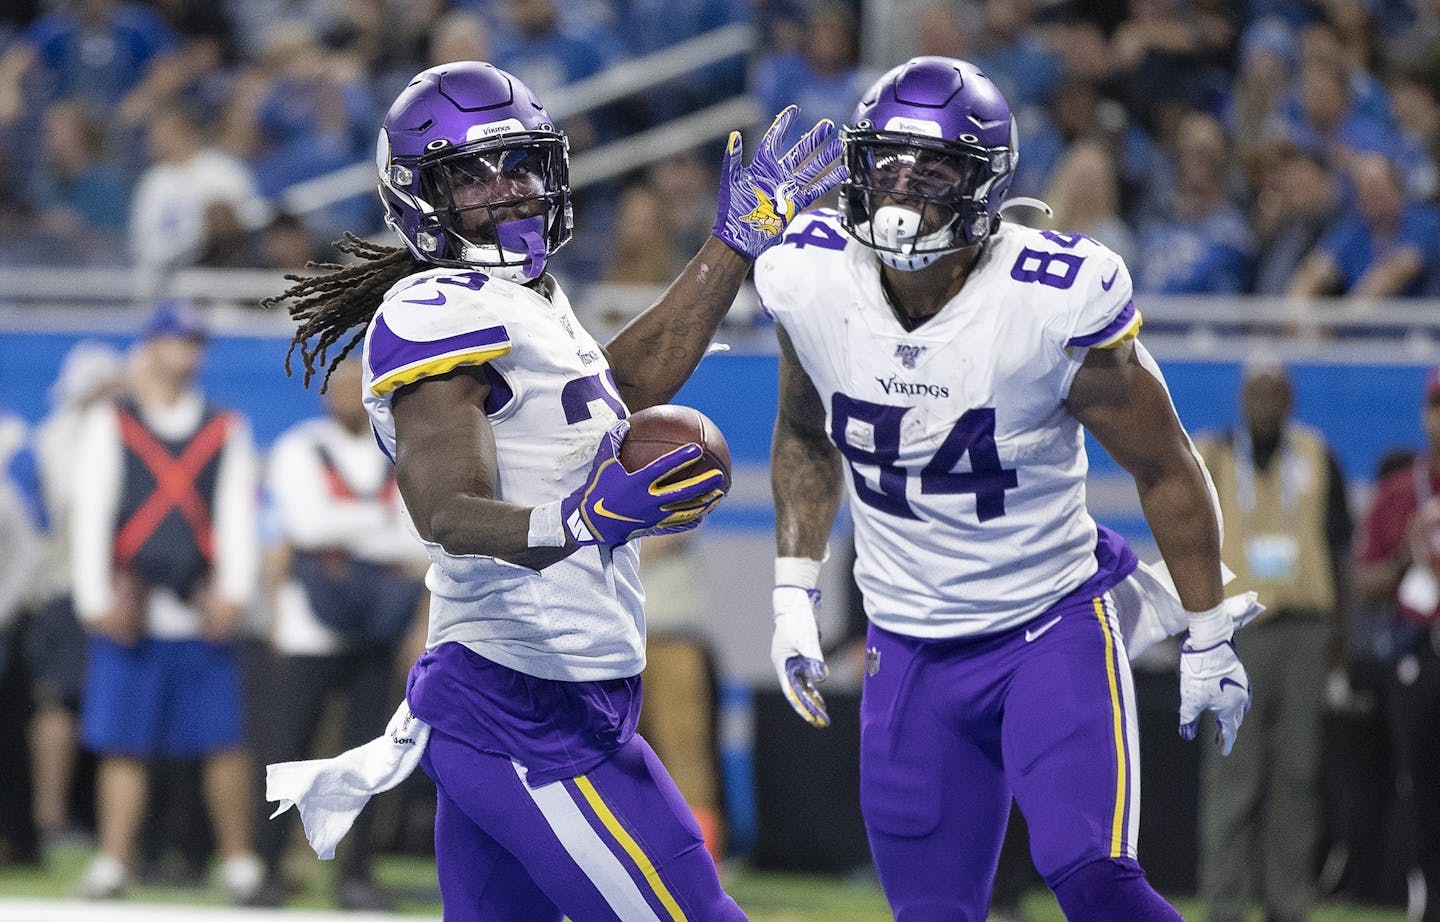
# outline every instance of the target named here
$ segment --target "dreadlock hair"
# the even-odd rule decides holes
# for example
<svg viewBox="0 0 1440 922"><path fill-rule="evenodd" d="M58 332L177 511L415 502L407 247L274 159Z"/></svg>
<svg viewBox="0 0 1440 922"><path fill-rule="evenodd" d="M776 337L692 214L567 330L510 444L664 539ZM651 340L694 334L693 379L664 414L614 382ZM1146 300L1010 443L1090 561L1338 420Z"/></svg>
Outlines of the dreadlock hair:
<svg viewBox="0 0 1440 922"><path fill-rule="evenodd" d="M325 262L308 262L306 269L323 270L323 274L311 276L288 274L283 277L294 284L279 295L261 299L261 306L271 308L289 301L287 312L299 325L287 349L284 365L287 376L292 374L291 357L298 347L304 364L303 384L306 388L320 367L324 369L321 392L325 391L331 373L363 338L364 329L376 312L386 291L399 280L429 266L415 258L408 249L371 243L347 231L342 239L333 244L339 251L363 259L363 263L351 265ZM331 348L356 326L361 327L332 359L329 354Z"/></svg>

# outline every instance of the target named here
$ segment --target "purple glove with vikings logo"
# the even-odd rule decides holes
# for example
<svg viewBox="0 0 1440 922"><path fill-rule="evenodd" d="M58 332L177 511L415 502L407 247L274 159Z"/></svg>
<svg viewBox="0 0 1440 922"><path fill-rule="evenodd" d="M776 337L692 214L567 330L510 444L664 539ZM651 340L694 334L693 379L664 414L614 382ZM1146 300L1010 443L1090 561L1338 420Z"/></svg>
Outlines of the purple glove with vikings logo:
<svg viewBox="0 0 1440 922"><path fill-rule="evenodd" d="M778 240L792 218L843 180L847 172L841 165L833 165L841 153L841 143L833 123L823 118L786 153L777 157L776 147L799 111L793 104L780 112L762 138L757 153L748 166L743 163L743 148L740 132L731 132L722 166L717 217L712 233L743 255L753 260Z"/></svg>
<svg viewBox="0 0 1440 922"><path fill-rule="evenodd" d="M694 528L725 494L719 489L725 474L709 468L688 477L677 476L700 461L702 450L698 444L685 444L632 473L626 471L619 459L620 446L630 426L623 419L604 435L585 484L560 503L561 520L568 537L578 545L618 546L640 536L676 533Z"/></svg>

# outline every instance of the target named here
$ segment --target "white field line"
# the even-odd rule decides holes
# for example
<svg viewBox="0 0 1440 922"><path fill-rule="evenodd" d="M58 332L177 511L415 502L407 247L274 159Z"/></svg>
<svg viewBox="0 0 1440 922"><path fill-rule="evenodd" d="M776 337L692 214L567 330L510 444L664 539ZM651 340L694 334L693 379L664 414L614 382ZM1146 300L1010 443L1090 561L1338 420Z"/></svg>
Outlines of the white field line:
<svg viewBox="0 0 1440 922"><path fill-rule="evenodd" d="M427 917L401 916L383 913L338 912L288 909L241 909L211 906L194 906L116 902L56 901L0 899L0 922L183 922L321 922L394 922L398 919L423 919ZM428 917L436 922L440 917Z"/></svg>

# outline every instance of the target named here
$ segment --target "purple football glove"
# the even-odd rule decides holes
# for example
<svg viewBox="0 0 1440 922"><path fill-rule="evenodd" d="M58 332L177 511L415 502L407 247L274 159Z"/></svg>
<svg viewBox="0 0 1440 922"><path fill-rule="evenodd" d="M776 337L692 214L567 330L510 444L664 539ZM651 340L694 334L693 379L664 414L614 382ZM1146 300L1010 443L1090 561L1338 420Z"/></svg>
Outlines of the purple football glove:
<svg viewBox="0 0 1440 922"><path fill-rule="evenodd" d="M561 502L561 519L568 536L578 545L618 546L640 536L676 533L694 528L725 494L718 488L725 475L710 468L690 477L663 483L659 482L695 465L703 454L699 444L686 444L664 455L634 473L627 472L619 460L620 447L630 425L622 419L604 435L585 484Z"/></svg>
<svg viewBox="0 0 1440 922"><path fill-rule="evenodd" d="M722 166L717 217L712 233L745 257L755 259L778 240L792 218L844 179L846 172L841 164L830 168L840 155L842 145L833 123L823 118L786 153L777 157L776 147L799 111L793 104L780 112L762 137L757 153L747 167L743 161L743 147L740 132L731 132Z"/></svg>

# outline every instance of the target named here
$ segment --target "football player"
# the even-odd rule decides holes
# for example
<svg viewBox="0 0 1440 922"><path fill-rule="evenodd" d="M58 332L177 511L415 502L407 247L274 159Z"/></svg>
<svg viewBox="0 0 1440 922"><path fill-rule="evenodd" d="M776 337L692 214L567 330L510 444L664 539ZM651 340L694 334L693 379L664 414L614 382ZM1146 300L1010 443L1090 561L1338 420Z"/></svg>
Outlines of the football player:
<svg viewBox="0 0 1440 922"><path fill-rule="evenodd" d="M1147 881L1135 857L1139 807L1135 698L1114 590L1137 566L1133 552L1085 510L1085 429L1135 478L1144 511L1189 619L1182 660L1181 735L1192 736L1201 710L1216 710L1227 753L1248 703L1248 681L1230 640L1236 612L1222 597L1220 541L1209 485L1155 365L1135 338L1141 323L1123 261L1101 243L1082 235L1028 229L1001 219L1019 155L1014 117L995 85L972 64L923 56L887 72L866 94L842 134L846 179L837 211L802 216L757 264L756 284L780 342L780 403L770 458L778 535L772 659L791 706L816 727L829 722L817 685L826 675L813 609L826 542L844 489L854 521L857 581L869 621L861 717L861 806L881 882L898 920L984 920L1012 796L1026 815L1034 861L1068 918L1090 922L1180 919Z"/></svg>
<svg viewBox="0 0 1440 922"><path fill-rule="evenodd" d="M724 156L715 232L664 295L603 347L580 325L547 266L572 235L567 141L534 94L516 78L486 63L464 62L424 70L395 100L383 122L377 155L381 198L403 248L388 248L349 238L344 248L363 262L296 283L286 294L307 376L335 364L363 337L364 399L378 442L395 464L403 500L432 559L428 649L410 672L406 698L379 759L425 740L421 764L437 783L436 855L446 920L743 919L740 909L723 891L692 814L635 726L641 702L643 607L635 538L693 528L718 500L720 472L695 468L701 447L687 444L631 474L616 460L628 412L669 401L694 369L756 256L777 239L790 219L841 179L835 126L822 120L789 151L775 149L797 110L781 112L746 165L736 132ZM324 784L285 786L296 771L271 765L270 800L297 801L316 848L328 798L347 775L337 769ZM357 777L375 765L368 751L353 750ZM382 782L347 787L360 802ZM326 352L354 330L337 357Z"/></svg>

